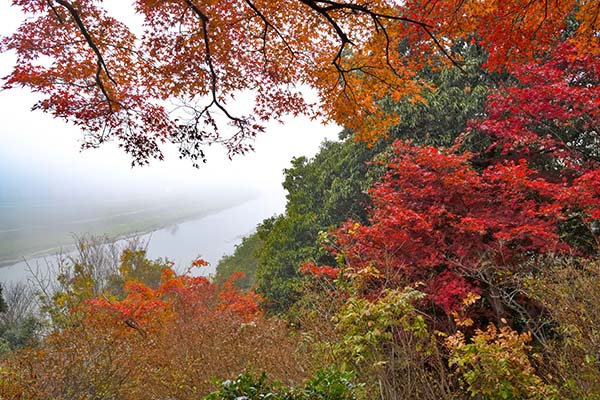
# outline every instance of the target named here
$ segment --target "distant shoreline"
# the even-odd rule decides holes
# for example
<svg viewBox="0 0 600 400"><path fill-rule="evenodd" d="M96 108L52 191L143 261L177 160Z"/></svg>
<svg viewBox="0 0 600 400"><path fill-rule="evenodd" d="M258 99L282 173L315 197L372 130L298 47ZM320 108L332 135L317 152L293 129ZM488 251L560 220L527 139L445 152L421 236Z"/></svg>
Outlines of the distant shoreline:
<svg viewBox="0 0 600 400"><path fill-rule="evenodd" d="M187 222L202 219L248 202L254 200L260 196L255 194L232 202L227 202L220 206L214 206L203 210L190 212L150 226L140 229L120 234L112 234L109 232L93 234L92 232L91 236L106 237L110 243L147 235L160 230ZM55 255L61 252L69 253L75 249L75 241L78 235L81 236L91 234L83 231L83 233L74 233L71 237L71 242L58 245L42 250L29 253L18 258L8 258L0 259L0 274L2 268L6 268L24 262L31 260Z"/></svg>

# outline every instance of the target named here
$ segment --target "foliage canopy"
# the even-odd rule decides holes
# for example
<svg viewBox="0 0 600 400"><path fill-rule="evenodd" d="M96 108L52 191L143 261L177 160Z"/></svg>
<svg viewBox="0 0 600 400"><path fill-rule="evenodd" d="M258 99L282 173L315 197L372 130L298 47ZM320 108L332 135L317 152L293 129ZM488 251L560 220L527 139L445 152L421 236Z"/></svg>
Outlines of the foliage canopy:
<svg viewBox="0 0 600 400"><path fill-rule="evenodd" d="M384 108L385 99L421 101L421 89L426 83L418 75L422 69L462 63L461 43L475 42L489 54L484 68L494 72L541 56L569 34L580 51L596 56L599 48L596 33L599 22L597 1L587 0L536 1L414 0L400 2L393 0L300 0L290 1L252 0L182 0L136 0L129 6L144 20L142 33L113 18L101 2L92 0L12 0L29 17L16 32L0 41L0 51L16 50L18 58L13 70L4 80L3 89L24 86L43 95L35 107L76 124L88 133L86 146L94 146L115 137L137 164L162 156L160 142L177 142L182 156L191 158L194 163L204 159L202 144L222 142L231 154L247 152L252 147L247 140L263 130L265 121L278 120L285 114L304 114L335 122L355 131L358 138L373 142L400 120L397 112ZM245 115L234 112L228 103L236 96L249 90L255 96L252 111ZM302 91L307 86L318 93L318 104L311 103ZM233 126L232 134L223 135L223 120ZM173 100L181 112L172 113L166 103Z"/></svg>

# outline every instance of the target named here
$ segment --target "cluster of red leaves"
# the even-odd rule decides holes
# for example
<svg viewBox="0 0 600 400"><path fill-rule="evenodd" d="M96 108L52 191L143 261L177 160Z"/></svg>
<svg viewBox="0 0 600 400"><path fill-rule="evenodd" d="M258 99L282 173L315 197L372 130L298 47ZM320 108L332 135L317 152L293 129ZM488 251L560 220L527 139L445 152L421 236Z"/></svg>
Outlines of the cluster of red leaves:
<svg viewBox="0 0 600 400"><path fill-rule="evenodd" d="M88 134L84 147L94 147L111 138L118 139L121 147L140 163L146 162L148 158L163 158L159 145L165 141L174 129L175 125L164 108L150 97L152 90L144 86L149 80L144 76L152 66L142 61L133 50L136 38L126 25L109 16L106 11L90 0L82 0L75 2L72 9L80 18L79 22L87 28L86 35L81 30L72 13L66 8L51 1L13 1L27 12L37 15L35 19L29 18L23 23L15 34L0 41L0 52L10 49L18 50L19 60L11 74L5 78L1 88L26 87L44 96L34 107L75 124ZM90 47L89 42L94 42L95 50Z"/></svg>
<svg viewBox="0 0 600 400"><path fill-rule="evenodd" d="M340 269L335 267L327 266L318 266L311 262L306 262L301 265L299 271L300 273L313 276L317 278L335 279L339 277Z"/></svg>
<svg viewBox="0 0 600 400"><path fill-rule="evenodd" d="M584 212L584 220L587 222L600 219L600 169L588 170L581 176L574 180L572 187L567 198L562 201L565 201L580 205Z"/></svg>
<svg viewBox="0 0 600 400"><path fill-rule="evenodd" d="M469 292L478 293L480 288L476 278L484 258L493 259L499 268L514 266L528 255L539 253L575 251L570 245L561 241L559 234L559 224L571 213L583 210L597 210L599 205L597 173L576 181L574 186L563 182L555 183L545 180L523 160L517 163L510 161L494 165L481 172L476 171L469 163L471 155L445 154L434 148L413 146L397 141L394 146L395 158L387 164L388 170L381 181L371 191L373 206L369 225L361 225L350 221L345 223L336 235L349 267L355 271L374 266L381 274L379 288L390 285L398 287L422 281L432 301L447 312L456 309ZM590 191L596 191L595 197L589 197Z"/></svg>
<svg viewBox="0 0 600 400"><path fill-rule="evenodd" d="M481 132L491 139L492 143L486 151L490 154L496 153L499 159L519 159L524 158L529 161L552 160L560 166L561 174L565 176L565 167L579 174L587 168L597 168L600 161L598 146L600 139L600 66L595 55L583 52L570 40L556 47L547 60L538 63L522 65L515 69L513 73L516 81L506 85L487 99L485 118L472 123L469 129Z"/></svg>
<svg viewBox="0 0 600 400"><path fill-rule="evenodd" d="M225 311L229 310L232 311L246 320L250 320L261 314L262 316L262 312L259 308L259 304L262 300L260 296L254 292L244 293L240 292L235 283L237 280L241 279L245 276L245 272L236 272L230 276L230 277L219 289L220 310Z"/></svg>
<svg viewBox="0 0 600 400"><path fill-rule="evenodd" d="M452 40L471 40L478 43L489 54L486 67L491 70L499 70L508 65L513 66L521 64L554 47L567 28L567 15L575 16L580 24L577 32L572 33L579 43L585 43L587 49L597 49L597 43L592 33L598 30L597 5L592 2L576 0L562 0L553 2L522 0L489 1L457 0L409 0L405 5L410 16L424 21L431 25L440 36Z"/></svg>
<svg viewBox="0 0 600 400"><path fill-rule="evenodd" d="M209 263L203 259L195 259L191 264L192 267L196 267L200 268L201 267L205 267L209 265Z"/></svg>

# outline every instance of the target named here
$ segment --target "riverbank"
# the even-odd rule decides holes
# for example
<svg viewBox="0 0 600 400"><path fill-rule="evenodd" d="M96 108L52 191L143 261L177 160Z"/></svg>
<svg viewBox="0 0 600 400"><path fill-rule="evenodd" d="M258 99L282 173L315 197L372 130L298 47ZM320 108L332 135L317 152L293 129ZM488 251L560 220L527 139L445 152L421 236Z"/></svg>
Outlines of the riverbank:
<svg viewBox="0 0 600 400"><path fill-rule="evenodd" d="M145 235L158 230L208 216L255 199L256 194L249 194L235 199L212 199L200 201L188 198L178 199L170 199L160 204L144 204L143 208L135 209L135 202L123 204L112 204L108 207L91 204L87 204L85 208L81 207L75 212L67 210L59 210L60 205L39 205L26 209L27 204L10 207L5 204L2 210L3 228L0 232L0 267L10 266L26 259L38 258L62 251L68 251L73 248L74 238L86 234L100 236L106 236L112 240L118 240ZM22 225L17 227L15 221ZM18 213L23 214L19 219Z"/></svg>
<svg viewBox="0 0 600 400"><path fill-rule="evenodd" d="M210 265L200 270L193 270L194 274L207 275L214 273L217 263L223 255L232 253L236 245L241 242L242 237L252 232L260 222L267 218L284 211L285 207L285 195L282 189L271 192L263 193L259 196L209 214L174 224L167 225L161 229L139 234L132 235L147 244L147 255L149 259L167 258L175 263L178 270L183 271L187 269L192 261L200 257L208 261ZM28 280L28 268L44 270L53 262L56 250L47 254L36 257L27 257L14 264L0 268L0 282ZM68 253L66 247L61 247L62 253ZM127 236L121 239L126 240Z"/></svg>

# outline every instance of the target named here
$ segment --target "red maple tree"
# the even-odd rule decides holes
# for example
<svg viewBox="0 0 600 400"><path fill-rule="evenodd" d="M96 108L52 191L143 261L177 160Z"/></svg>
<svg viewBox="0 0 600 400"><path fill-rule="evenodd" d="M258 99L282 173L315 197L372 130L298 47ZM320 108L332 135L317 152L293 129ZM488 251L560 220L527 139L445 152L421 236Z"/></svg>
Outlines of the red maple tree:
<svg viewBox="0 0 600 400"><path fill-rule="evenodd" d="M422 283L432 302L448 313L457 309L468 293L482 293L483 287L477 276L489 263L494 263L496 271L508 271L535 254L577 251L571 244L563 241L559 232L560 225L570 214L586 210L588 216L597 215L600 204L597 175L583 177L571 184L546 180L524 160L517 162L507 161L493 165L480 172L470 165L471 154L456 155L429 147L418 147L402 142L395 142L393 159L386 163L388 170L380 182L370 191L373 204L369 225L362 225L348 220L336 234L337 241L349 269L354 272L375 268L377 272L365 290L376 293L384 287L400 287Z"/></svg>

